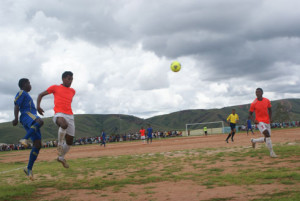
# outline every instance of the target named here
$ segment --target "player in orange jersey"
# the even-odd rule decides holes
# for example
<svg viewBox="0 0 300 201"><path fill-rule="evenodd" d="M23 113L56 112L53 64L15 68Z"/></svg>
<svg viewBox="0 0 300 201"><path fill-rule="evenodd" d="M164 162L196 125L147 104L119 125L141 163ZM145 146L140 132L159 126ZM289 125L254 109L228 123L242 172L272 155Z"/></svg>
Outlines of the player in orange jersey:
<svg viewBox="0 0 300 201"><path fill-rule="evenodd" d="M271 104L269 100L269 99L262 97L263 93L263 91L261 88L257 88L256 91L256 95L257 97L251 104L249 112L249 118L253 120L253 112L255 112L256 119L254 121L260 131L264 136L264 137L259 138L255 139L251 138L252 147L255 148L256 144L257 143L261 143L265 142L270 152L270 156L273 157L277 157L274 151L273 152L271 137L271 129L270 124L272 121L272 115Z"/></svg>
<svg viewBox="0 0 300 201"><path fill-rule="evenodd" d="M50 86L47 90L39 94L37 101L37 109L39 114L43 115L44 111L40 106L41 101L43 97L50 94L54 94L54 110L55 114L53 118L54 123L59 126L58 135L58 146L57 148L58 152L58 156L57 161L61 163L65 168L69 168L69 166L64 158L65 154L70 150L70 147L73 143L73 139L75 135L75 129L74 118L71 106L72 101L75 94L75 90L71 86L73 79L73 74L71 71L67 71L62 74L62 79L63 83L60 85L54 85Z"/></svg>
<svg viewBox="0 0 300 201"><path fill-rule="evenodd" d="M142 126L140 130L141 131L139 131L141 136L141 140L143 140L143 144L145 144L145 130Z"/></svg>

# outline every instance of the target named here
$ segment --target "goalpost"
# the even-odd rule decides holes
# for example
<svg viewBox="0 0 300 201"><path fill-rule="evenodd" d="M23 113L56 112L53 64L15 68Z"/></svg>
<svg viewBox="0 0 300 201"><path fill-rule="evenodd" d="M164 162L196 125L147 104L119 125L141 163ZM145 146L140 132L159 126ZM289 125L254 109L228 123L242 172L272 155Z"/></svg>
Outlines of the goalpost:
<svg viewBox="0 0 300 201"><path fill-rule="evenodd" d="M213 134L217 134L224 133L225 131L224 122L222 121L216 121L214 122L193 123L187 123L186 126L185 135L187 136L191 136L204 135L204 127L208 128L207 129L207 133L208 135Z"/></svg>

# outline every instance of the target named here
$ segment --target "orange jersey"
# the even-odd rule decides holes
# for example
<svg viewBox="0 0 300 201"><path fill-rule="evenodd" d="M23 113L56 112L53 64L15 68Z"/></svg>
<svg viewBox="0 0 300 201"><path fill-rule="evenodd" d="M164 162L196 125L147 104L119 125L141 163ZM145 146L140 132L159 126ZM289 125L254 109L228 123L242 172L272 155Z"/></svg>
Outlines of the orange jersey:
<svg viewBox="0 0 300 201"><path fill-rule="evenodd" d="M141 129L140 132L141 136L145 136L145 129Z"/></svg>
<svg viewBox="0 0 300 201"><path fill-rule="evenodd" d="M66 87L62 85L51 85L47 90L47 91L49 94L53 93L54 97L54 110L55 114L58 113L62 113L66 114L73 115L71 105L73 97L75 94L75 90L72 88Z"/></svg>
<svg viewBox="0 0 300 201"><path fill-rule="evenodd" d="M256 98L252 103L250 107L250 112L255 112L256 120L259 122L263 122L267 124L270 124L270 119L269 115L268 108L271 108L271 104L269 100L270 99L264 98L263 97L262 101L260 101Z"/></svg>

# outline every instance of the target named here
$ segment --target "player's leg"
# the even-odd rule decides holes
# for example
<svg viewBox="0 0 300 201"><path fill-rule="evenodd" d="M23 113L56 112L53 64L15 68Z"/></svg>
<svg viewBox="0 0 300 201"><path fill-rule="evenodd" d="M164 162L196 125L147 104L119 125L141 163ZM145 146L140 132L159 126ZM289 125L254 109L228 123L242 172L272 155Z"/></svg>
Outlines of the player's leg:
<svg viewBox="0 0 300 201"><path fill-rule="evenodd" d="M31 125L29 130L25 136L24 139L28 139L32 136L31 135L38 131L38 129L40 129L43 125L44 123L42 119L40 118L35 119L32 123L32 125Z"/></svg>
<svg viewBox="0 0 300 201"><path fill-rule="evenodd" d="M69 166L66 162L65 158L64 158L66 154L70 149L71 145L73 144L73 140L75 135L75 127L74 120L72 115L66 115L65 118L63 118L66 122L67 123L67 127L65 130L66 134L64 136L65 141L63 141L63 143L61 147L61 152L57 159L59 163L60 162L61 162L65 168L69 168Z"/></svg>
<svg viewBox="0 0 300 201"><path fill-rule="evenodd" d="M232 142L235 140L233 138L236 132L235 123L233 126L233 130L231 138Z"/></svg>
<svg viewBox="0 0 300 201"><path fill-rule="evenodd" d="M261 137L259 138L255 138L257 139L251 138L252 147L254 148L256 147L256 143L264 143L265 141L265 137ZM265 127L263 123L262 122L257 125L259 126L257 126L262 135L264 135L263 133L265 129Z"/></svg>
<svg viewBox="0 0 300 201"><path fill-rule="evenodd" d="M270 156L273 157L277 157L277 156L273 150L273 148L271 138L271 132L270 125L268 124L263 125L265 126L265 131L264 129L263 133L265 137L265 141L266 145L268 148L270 152Z"/></svg>
<svg viewBox="0 0 300 201"><path fill-rule="evenodd" d="M42 119L38 117L38 116L31 113L27 113L23 115L21 120L22 124L24 127L26 131L26 134L24 138L19 141L25 148L28 147L28 139L31 138L32 135L37 132L44 123Z"/></svg>
<svg viewBox="0 0 300 201"><path fill-rule="evenodd" d="M230 124L231 130L225 141L228 143L228 139L232 136L233 130L232 126Z"/></svg>
<svg viewBox="0 0 300 201"><path fill-rule="evenodd" d="M65 137L66 143L63 144L61 148L61 154L58 156L57 160L58 162L62 163L63 167L65 168L69 168L69 166L66 161L64 157L65 157L66 153L70 150L70 148L73 143L73 141L74 137L69 135L70 134L66 134Z"/></svg>
<svg viewBox="0 0 300 201"><path fill-rule="evenodd" d="M62 116L53 117L55 118L55 123L59 126L58 133L58 141L57 148L59 157L60 156L63 154L63 146L65 143L65 138L67 131L66 129L68 128L68 124L67 120L63 117Z"/></svg>
<svg viewBox="0 0 300 201"><path fill-rule="evenodd" d="M33 134L31 138L31 139L33 142L33 147L30 153L29 160L27 168L24 169L25 174L32 180L33 180L33 175L32 170L34 163L36 160L39 154L39 152L42 146L41 141L41 136L40 129L38 129L38 131Z"/></svg>

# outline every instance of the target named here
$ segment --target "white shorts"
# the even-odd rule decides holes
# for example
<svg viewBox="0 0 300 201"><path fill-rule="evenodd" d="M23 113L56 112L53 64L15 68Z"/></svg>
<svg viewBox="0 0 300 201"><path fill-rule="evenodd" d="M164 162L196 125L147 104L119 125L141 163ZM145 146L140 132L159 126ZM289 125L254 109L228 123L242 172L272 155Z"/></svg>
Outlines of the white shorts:
<svg viewBox="0 0 300 201"><path fill-rule="evenodd" d="M145 140L145 136L141 136L141 140Z"/></svg>
<svg viewBox="0 0 300 201"><path fill-rule="evenodd" d="M75 135L75 131L74 116L72 115L70 115L62 113L56 113L53 118L53 122L56 124L57 117L62 117L67 121L68 125L67 130L66 128L66 133L69 135L74 137Z"/></svg>
<svg viewBox="0 0 300 201"><path fill-rule="evenodd" d="M257 126L259 130L261 133L262 135L264 131L267 130L268 130L268 131L271 137L271 129L270 124L267 124L263 122L259 122L259 124Z"/></svg>

